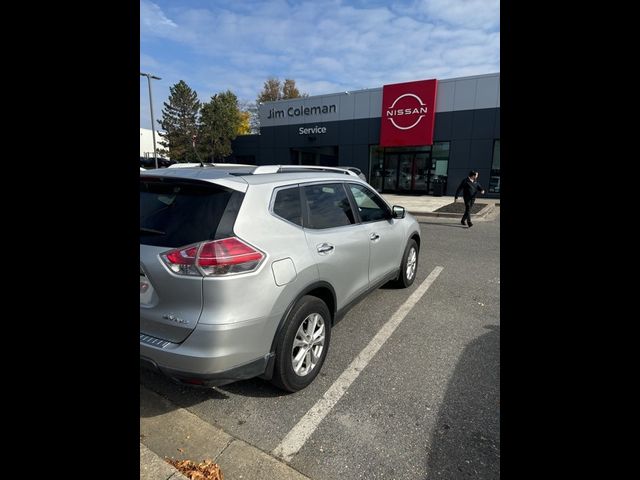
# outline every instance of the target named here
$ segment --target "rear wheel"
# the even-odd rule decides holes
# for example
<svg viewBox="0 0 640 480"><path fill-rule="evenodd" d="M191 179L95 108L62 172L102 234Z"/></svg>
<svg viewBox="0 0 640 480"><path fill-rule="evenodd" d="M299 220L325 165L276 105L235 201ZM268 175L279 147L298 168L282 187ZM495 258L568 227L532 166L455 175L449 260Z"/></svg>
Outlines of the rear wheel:
<svg viewBox="0 0 640 480"><path fill-rule="evenodd" d="M402 260L398 279L396 282L396 286L403 288L409 287L414 282L416 275L418 263L418 257L419 249L415 240L410 239L406 247Z"/></svg>
<svg viewBox="0 0 640 480"><path fill-rule="evenodd" d="M329 311L325 303L316 297L310 296L304 296L295 305L288 317L277 344L275 365L272 383L285 390L293 392L303 389L311 383L318 374L326 357L330 339L331 327L331 319Z"/></svg>

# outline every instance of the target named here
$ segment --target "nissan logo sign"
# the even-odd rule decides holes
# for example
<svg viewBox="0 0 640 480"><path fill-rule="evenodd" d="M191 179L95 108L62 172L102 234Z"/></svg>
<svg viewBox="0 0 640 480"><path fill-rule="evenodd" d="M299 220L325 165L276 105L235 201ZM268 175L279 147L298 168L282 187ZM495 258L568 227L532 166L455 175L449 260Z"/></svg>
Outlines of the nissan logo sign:
<svg viewBox="0 0 640 480"><path fill-rule="evenodd" d="M383 86L383 95L381 112L380 147L412 146L431 145L433 141L433 135L436 105L437 85L437 79L430 79Z"/></svg>
<svg viewBox="0 0 640 480"><path fill-rule="evenodd" d="M392 123L395 128L402 130L408 130L415 127L426 115L428 110L427 106L420 97L412 93L405 93L397 98L386 111L386 118Z"/></svg>

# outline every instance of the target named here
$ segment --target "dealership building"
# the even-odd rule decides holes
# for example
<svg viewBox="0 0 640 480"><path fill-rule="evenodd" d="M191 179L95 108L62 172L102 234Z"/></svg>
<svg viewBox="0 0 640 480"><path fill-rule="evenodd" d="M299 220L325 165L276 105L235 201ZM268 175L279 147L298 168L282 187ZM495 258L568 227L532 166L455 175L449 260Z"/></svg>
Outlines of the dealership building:
<svg viewBox="0 0 640 480"><path fill-rule="evenodd" d="M259 106L260 134L240 136L233 141L231 161L261 165L270 164L290 164L358 167L365 174L369 183L380 192L423 195L453 195L460 181L472 170L479 170L479 180L489 196L498 197L500 192L500 73L441 80L431 79L386 85L382 87L264 103Z"/></svg>

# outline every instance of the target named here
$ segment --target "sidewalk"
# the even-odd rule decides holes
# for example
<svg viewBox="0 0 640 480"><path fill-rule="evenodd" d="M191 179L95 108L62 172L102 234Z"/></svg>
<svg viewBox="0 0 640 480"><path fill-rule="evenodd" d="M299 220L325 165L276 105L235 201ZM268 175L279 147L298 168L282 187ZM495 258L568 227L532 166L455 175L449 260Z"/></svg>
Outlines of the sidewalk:
<svg viewBox="0 0 640 480"><path fill-rule="evenodd" d="M178 407L156 393L141 386L140 399L141 405L140 428L141 437L140 448L140 480L188 480L178 470L164 460L165 457L190 460L196 463L209 459L218 464L225 480L311 480L277 458L227 433L223 430L203 420L186 409Z"/></svg>
<svg viewBox="0 0 640 480"><path fill-rule="evenodd" d="M403 206L408 212L417 217L433 217L460 218L460 213L452 213L436 212L437 209L454 202L454 196L429 196L425 195L421 196L382 194L383 198L391 205L396 205ZM500 202L500 198L486 198L481 195L476 198L476 203L487 204L481 211L473 215L474 219L479 219L483 218L495 208ZM462 202L462 198L458 198L458 202Z"/></svg>
<svg viewBox="0 0 640 480"><path fill-rule="evenodd" d="M163 460L157 455L141 443L140 444L140 480L188 480L188 478L180 473L180 472L168 463Z"/></svg>

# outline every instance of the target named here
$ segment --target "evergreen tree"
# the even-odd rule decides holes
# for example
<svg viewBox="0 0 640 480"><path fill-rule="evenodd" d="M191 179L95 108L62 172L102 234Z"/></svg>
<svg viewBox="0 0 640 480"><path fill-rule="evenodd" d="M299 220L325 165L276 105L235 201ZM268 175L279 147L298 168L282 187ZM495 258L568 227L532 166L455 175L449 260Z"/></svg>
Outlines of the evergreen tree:
<svg viewBox="0 0 640 480"><path fill-rule="evenodd" d="M164 107L162 111L162 119L158 121L164 133L160 134L162 139L159 143L164 147L161 152L173 160L179 162L191 162L198 161L197 154L193 146L198 130L198 116L202 106L197 97L197 93L190 88L184 81L180 80L177 84L171 87L168 102L164 102Z"/></svg>
<svg viewBox="0 0 640 480"><path fill-rule="evenodd" d="M236 95L228 91L212 96L210 101L202 106L201 111L198 146L202 161L211 162L219 162L225 157L231 155L231 141L236 138L242 124L242 118Z"/></svg>

